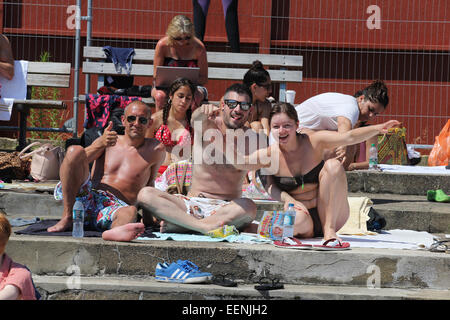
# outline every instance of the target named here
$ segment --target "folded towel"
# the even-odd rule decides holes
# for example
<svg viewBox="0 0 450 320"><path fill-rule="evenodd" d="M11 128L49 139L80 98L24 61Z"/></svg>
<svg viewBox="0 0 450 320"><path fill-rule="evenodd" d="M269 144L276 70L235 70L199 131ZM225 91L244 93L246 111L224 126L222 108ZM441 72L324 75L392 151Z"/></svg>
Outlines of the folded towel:
<svg viewBox="0 0 450 320"><path fill-rule="evenodd" d="M0 98L0 120L3 121L9 121L11 117L14 101L14 99L8 98Z"/></svg>
<svg viewBox="0 0 450 320"><path fill-rule="evenodd" d="M348 197L348 199L350 210L349 218L342 228L337 232L338 234L355 235L375 235L376 233L367 230L367 222L369 219L369 214L370 208L373 203L368 197Z"/></svg>
<svg viewBox="0 0 450 320"><path fill-rule="evenodd" d="M132 62L133 57L135 54L134 48L119 48L108 46L102 47L108 59L112 61L115 67L117 73L121 73L123 67L129 76L131 72Z"/></svg>

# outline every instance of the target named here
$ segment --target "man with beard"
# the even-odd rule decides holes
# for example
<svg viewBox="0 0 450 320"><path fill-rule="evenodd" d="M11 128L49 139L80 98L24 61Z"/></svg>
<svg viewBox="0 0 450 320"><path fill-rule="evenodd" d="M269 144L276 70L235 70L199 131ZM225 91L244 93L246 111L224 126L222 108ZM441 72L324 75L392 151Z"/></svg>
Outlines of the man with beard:
<svg viewBox="0 0 450 320"><path fill-rule="evenodd" d="M185 232L189 230L204 234L226 225L232 225L241 229L254 220L256 215L256 206L251 199L242 198L242 184L247 171L237 169L227 161L225 154L227 148L245 148L247 154L257 145L258 135L249 128L244 126L248 119L251 106L252 94L247 87L241 84L233 84L226 91L219 107L211 104L203 105L192 114L192 126L194 130L193 163L193 173L191 187L187 195L172 195L151 187L143 188L138 195L138 205L144 209L144 221L151 221L152 215L161 220L160 227L161 232Z"/></svg>

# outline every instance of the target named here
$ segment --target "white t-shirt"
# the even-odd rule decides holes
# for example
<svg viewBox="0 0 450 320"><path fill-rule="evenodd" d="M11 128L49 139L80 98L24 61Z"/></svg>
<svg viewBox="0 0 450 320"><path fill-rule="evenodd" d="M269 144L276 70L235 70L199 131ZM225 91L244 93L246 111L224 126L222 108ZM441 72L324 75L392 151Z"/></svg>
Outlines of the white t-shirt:
<svg viewBox="0 0 450 320"><path fill-rule="evenodd" d="M338 116L344 117L350 120L353 129L358 119L360 113L356 98L350 95L341 94L341 93L328 92L314 96L295 107L299 120L299 127L305 127L316 130L327 130L338 131L337 120Z"/></svg>

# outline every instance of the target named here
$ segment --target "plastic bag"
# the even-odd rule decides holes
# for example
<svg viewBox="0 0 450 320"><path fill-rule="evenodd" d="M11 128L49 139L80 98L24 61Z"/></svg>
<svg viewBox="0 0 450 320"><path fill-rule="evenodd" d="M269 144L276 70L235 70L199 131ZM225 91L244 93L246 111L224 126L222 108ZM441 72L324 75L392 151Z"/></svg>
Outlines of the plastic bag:
<svg viewBox="0 0 450 320"><path fill-rule="evenodd" d="M441 131L440 134L436 137L434 146L433 147L428 158L428 166L445 166L449 164L450 152L450 118L446 124Z"/></svg>

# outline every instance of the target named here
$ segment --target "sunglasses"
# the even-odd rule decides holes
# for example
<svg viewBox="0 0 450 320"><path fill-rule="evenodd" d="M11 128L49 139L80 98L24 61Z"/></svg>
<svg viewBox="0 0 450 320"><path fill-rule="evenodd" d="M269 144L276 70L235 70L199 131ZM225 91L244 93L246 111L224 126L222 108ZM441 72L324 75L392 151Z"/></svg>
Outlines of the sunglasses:
<svg viewBox="0 0 450 320"><path fill-rule="evenodd" d="M189 40L191 39L191 36L187 36L185 37L178 37L172 38L176 41Z"/></svg>
<svg viewBox="0 0 450 320"><path fill-rule="evenodd" d="M241 102L234 100L229 99L225 99L224 102L230 109L234 109L235 108L239 105L242 110L247 111L250 109L251 105L251 103L247 102Z"/></svg>
<svg viewBox="0 0 450 320"><path fill-rule="evenodd" d="M139 117L132 115L128 116L126 117L128 118L126 118L129 123L134 123L138 118L139 123L143 125L147 124L148 122L148 118L144 117Z"/></svg>

